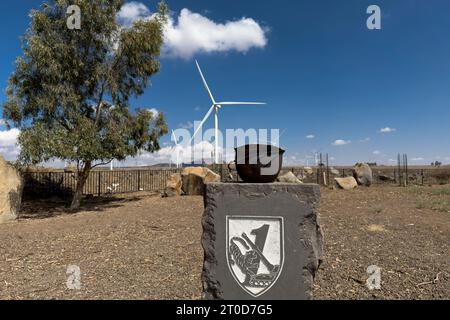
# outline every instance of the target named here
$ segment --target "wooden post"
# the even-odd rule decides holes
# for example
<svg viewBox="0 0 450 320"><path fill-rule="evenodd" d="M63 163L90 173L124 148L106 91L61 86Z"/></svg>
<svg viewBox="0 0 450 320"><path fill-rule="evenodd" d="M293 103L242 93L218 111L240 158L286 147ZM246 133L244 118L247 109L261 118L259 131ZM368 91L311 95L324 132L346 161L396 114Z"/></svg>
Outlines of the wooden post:
<svg viewBox="0 0 450 320"><path fill-rule="evenodd" d="M409 184L409 175L408 160L408 156L409 155L405 154L405 168L406 182L406 186L410 185Z"/></svg>
<svg viewBox="0 0 450 320"><path fill-rule="evenodd" d="M330 184L330 176L329 161L329 156L327 152L326 157L326 165L327 169L326 167L327 172L326 170L327 180L327 186L331 185Z"/></svg>
<svg viewBox="0 0 450 320"><path fill-rule="evenodd" d="M99 169L98 174L98 195L100 198L101 194L101 172Z"/></svg>
<svg viewBox="0 0 450 320"><path fill-rule="evenodd" d="M138 181L137 186L138 184L138 190L137 190L138 192L141 191L141 172L142 171L138 170Z"/></svg>

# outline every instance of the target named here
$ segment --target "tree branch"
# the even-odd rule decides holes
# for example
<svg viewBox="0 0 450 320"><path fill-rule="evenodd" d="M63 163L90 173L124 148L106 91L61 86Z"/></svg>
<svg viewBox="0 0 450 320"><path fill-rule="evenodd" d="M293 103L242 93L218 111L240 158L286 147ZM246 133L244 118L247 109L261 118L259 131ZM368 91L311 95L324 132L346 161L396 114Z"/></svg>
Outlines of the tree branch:
<svg viewBox="0 0 450 320"><path fill-rule="evenodd" d="M111 164L111 162L115 159L111 159L110 161L97 164L91 167L93 169L97 167L106 165Z"/></svg>

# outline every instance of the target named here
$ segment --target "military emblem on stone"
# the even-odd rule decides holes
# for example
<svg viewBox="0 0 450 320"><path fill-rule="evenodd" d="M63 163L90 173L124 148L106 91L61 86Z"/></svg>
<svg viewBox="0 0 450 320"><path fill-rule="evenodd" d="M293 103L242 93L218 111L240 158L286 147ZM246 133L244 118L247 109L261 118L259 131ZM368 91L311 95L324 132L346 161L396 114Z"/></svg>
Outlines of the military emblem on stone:
<svg viewBox="0 0 450 320"><path fill-rule="evenodd" d="M284 260L284 225L282 217L276 218L263 217L259 218L240 216L229 216L227 219L227 244L228 266L234 278L244 291L255 298L260 296L269 291L278 279L282 271Z"/></svg>

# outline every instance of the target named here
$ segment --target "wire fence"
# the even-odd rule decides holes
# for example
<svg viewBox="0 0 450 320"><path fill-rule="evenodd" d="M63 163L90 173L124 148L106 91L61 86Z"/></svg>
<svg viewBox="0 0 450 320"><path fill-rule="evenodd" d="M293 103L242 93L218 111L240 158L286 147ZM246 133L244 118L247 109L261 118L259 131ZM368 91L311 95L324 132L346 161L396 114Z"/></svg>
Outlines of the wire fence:
<svg viewBox="0 0 450 320"><path fill-rule="evenodd" d="M165 189L170 176L180 171L176 169L148 169L142 170L133 169L129 170L118 170L114 171L96 170L91 172L87 180L83 190L83 195L95 195L99 196L107 194L122 193L131 193L143 191L150 192L159 192ZM50 197L54 196L63 197L67 197L72 196L76 188L77 178L76 173L72 172L67 172L50 171L46 172L27 172L23 174L24 182L24 195L27 197Z"/></svg>
<svg viewBox="0 0 450 320"><path fill-rule="evenodd" d="M398 167L372 167L374 184L386 185L386 184L403 186L412 185L420 186L433 185L445 185L450 184L450 168L418 168L410 167L406 168L402 166ZM344 177L353 176L353 168L349 167L335 167L331 168L323 167L315 167L308 170L298 167L292 167L288 168L284 168L284 170L293 172L296 176L300 177L303 182L308 183L316 183L322 185L333 185L335 177Z"/></svg>

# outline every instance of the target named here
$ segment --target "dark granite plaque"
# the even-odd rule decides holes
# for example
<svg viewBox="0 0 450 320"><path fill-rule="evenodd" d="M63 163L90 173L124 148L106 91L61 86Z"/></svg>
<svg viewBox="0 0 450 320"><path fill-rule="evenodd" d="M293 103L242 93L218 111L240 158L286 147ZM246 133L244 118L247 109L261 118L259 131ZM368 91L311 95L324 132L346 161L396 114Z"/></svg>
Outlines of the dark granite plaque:
<svg viewBox="0 0 450 320"><path fill-rule="evenodd" d="M202 279L204 288L203 297L209 300L251 300L255 299L270 300L297 300L312 299L313 280L322 258L323 240L317 210L320 199L320 189L318 185L300 184L276 184L210 184L206 186L203 226L204 231L202 240L205 256Z"/></svg>

